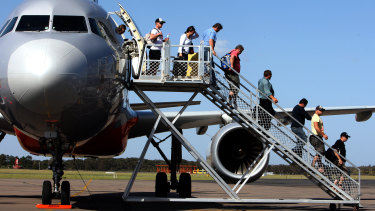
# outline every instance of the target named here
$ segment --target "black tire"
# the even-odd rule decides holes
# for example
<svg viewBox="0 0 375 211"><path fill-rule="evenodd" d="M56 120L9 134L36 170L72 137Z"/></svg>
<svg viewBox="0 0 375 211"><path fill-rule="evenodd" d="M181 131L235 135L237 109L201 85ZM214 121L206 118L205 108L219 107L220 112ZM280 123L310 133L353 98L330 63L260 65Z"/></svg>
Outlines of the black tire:
<svg viewBox="0 0 375 211"><path fill-rule="evenodd" d="M63 181L61 185L61 205L70 205L70 183L67 181Z"/></svg>
<svg viewBox="0 0 375 211"><path fill-rule="evenodd" d="M170 186L167 180L167 176L165 172L159 172L158 174L157 172L155 183L155 196L158 197L167 197L168 192L169 194Z"/></svg>
<svg viewBox="0 0 375 211"><path fill-rule="evenodd" d="M178 187L179 197L182 198L191 198L192 187L191 184L191 177L189 173L182 173L179 180Z"/></svg>
<svg viewBox="0 0 375 211"><path fill-rule="evenodd" d="M52 202L52 186L50 181L45 180L43 183L42 192L42 204L51 204Z"/></svg>

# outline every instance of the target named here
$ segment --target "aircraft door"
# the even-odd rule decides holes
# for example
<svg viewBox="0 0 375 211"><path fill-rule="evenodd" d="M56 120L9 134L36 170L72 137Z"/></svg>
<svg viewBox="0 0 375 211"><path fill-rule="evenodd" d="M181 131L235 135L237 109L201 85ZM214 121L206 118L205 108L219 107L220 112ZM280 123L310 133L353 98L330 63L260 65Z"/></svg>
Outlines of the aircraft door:
<svg viewBox="0 0 375 211"><path fill-rule="evenodd" d="M129 29L130 34L131 33L133 45L134 46L132 50L131 57L131 62L133 77L137 79L140 75L140 71L145 71L146 67L145 64L142 64L142 60L144 56L145 50L145 41L140 32L137 26L127 11L119 4L120 8L120 12L116 12L116 13L119 17Z"/></svg>

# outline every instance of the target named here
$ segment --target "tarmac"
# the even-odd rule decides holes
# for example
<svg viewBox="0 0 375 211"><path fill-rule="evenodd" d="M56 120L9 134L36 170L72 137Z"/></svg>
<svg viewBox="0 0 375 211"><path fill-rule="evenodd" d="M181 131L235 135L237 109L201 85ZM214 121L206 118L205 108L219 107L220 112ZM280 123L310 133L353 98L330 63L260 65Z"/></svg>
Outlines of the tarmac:
<svg viewBox="0 0 375 211"><path fill-rule="evenodd" d="M311 210L315 211L328 210L329 204L268 204L264 203L248 204L197 203L177 202L172 202L122 203L121 197L128 182L127 180L88 180L84 182L81 180L70 180L71 186L71 202L74 210ZM261 179L245 186L239 195L242 198L257 199L331 199L328 195L308 180L277 180ZM0 210L38 210L35 205L41 203L42 180L24 179L0 179ZM228 198L224 191L214 181L193 181L192 186L192 196L195 198ZM375 210L375 181L369 180L367 181L361 181L361 204L364 207L359 210ZM135 183L131 192L131 196L140 196L153 197L154 185L154 181L137 180ZM178 198L178 195L172 190L168 197ZM342 206L340 210L353 210L353 208L348 206ZM58 204L60 200L54 199L53 203Z"/></svg>

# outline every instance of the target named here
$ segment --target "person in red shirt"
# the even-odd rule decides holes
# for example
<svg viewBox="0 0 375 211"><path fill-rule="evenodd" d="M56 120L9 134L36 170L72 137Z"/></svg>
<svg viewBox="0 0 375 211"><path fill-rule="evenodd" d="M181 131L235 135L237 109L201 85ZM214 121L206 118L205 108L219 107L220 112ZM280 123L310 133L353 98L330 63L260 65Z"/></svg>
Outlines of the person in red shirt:
<svg viewBox="0 0 375 211"><path fill-rule="evenodd" d="M229 83L230 88L229 97L229 103L234 104L232 105L237 106L237 100L238 90L240 87L240 80L239 75L232 71L233 68L237 73L240 73L240 60L239 55L244 51L244 47L242 45L238 45L231 51L230 52L230 64L232 69L230 69L226 71L225 76L231 83Z"/></svg>

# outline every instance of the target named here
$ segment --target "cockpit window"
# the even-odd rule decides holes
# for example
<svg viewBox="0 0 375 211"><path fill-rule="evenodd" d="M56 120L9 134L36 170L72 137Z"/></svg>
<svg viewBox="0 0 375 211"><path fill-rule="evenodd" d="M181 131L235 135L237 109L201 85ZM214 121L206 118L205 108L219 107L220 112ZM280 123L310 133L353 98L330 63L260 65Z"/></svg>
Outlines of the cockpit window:
<svg viewBox="0 0 375 211"><path fill-rule="evenodd" d="M53 29L57 31L66 32L88 32L88 29L86 24L85 17L81 16L54 16L53 25Z"/></svg>
<svg viewBox="0 0 375 211"><path fill-rule="evenodd" d="M100 31L95 19L91 18L89 18L89 22L91 29L91 31L95 34L96 34L101 37L103 37L102 33Z"/></svg>
<svg viewBox="0 0 375 211"><path fill-rule="evenodd" d="M0 35L2 32L3 31L10 21L10 20L11 19L7 20L5 24L3 26L0 31Z"/></svg>
<svg viewBox="0 0 375 211"><path fill-rule="evenodd" d="M6 23L9 25L4 25L4 26L1 32L0 37L1 37L13 30L14 27L17 21L18 17L14 17L14 18Z"/></svg>
<svg viewBox="0 0 375 211"><path fill-rule="evenodd" d="M25 15L23 16L22 16L16 29L16 31L44 31L49 29L49 24L50 16L46 15Z"/></svg>

